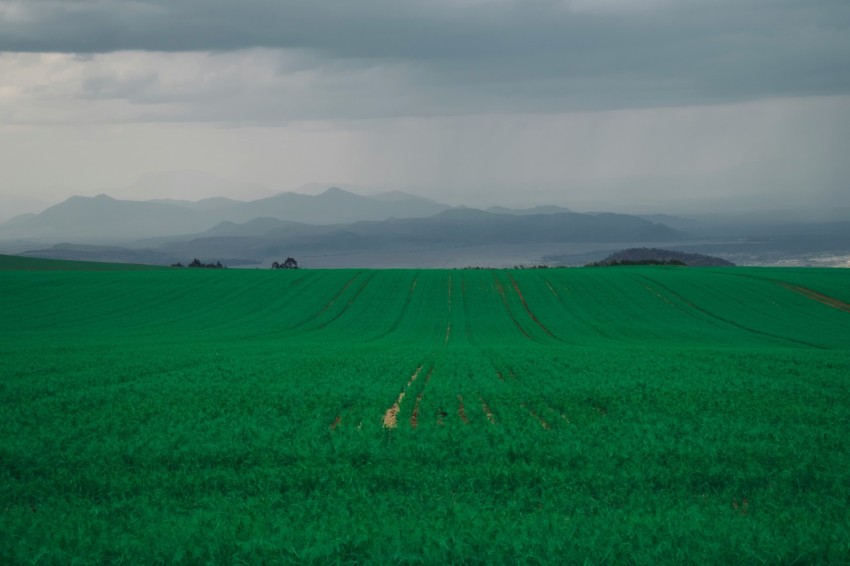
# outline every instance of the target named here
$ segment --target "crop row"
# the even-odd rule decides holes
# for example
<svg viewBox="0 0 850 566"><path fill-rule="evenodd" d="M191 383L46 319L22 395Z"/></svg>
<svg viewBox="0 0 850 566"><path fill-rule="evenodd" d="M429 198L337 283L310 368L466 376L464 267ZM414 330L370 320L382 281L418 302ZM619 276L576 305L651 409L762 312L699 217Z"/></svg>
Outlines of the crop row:
<svg viewBox="0 0 850 566"><path fill-rule="evenodd" d="M3 272L0 280L0 563L399 562L511 562L839 563L850 554L850 487L846 481L850 462L850 314L846 310L847 272L813 270L613 268L593 270L443 271L275 271Z"/></svg>

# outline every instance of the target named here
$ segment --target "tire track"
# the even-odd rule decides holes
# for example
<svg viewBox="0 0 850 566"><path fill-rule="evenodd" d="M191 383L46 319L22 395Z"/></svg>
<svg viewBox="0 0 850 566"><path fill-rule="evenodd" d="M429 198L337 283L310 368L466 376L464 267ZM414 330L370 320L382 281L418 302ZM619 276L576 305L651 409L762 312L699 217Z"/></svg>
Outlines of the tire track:
<svg viewBox="0 0 850 566"><path fill-rule="evenodd" d="M842 300L819 292L809 288L773 278L745 274L737 273L724 273L722 275L771 282L792 291L803 295L810 299L814 300L831 307L846 312L850 312L850 304Z"/></svg>
<svg viewBox="0 0 850 566"><path fill-rule="evenodd" d="M342 420L342 416L341 414L336 416L335 420L333 421L329 427L330 431L334 431L341 424Z"/></svg>
<svg viewBox="0 0 850 566"><path fill-rule="evenodd" d="M402 404L407 392L420 374L424 366L424 363L418 367L410 377L405 386L399 394L396 400L384 413L382 420L382 427L389 429L395 429L398 425L398 417ZM433 366L429 372L429 378L430 376L430 372L433 371Z"/></svg>
<svg viewBox="0 0 850 566"><path fill-rule="evenodd" d="M667 304L674 307L678 308L678 306L676 305L667 298L654 289L650 286L645 284L641 284L645 289Z"/></svg>
<svg viewBox="0 0 850 566"><path fill-rule="evenodd" d="M522 326L515 316L510 308L504 286L497 276L494 270L493 276L495 287L501 299L503 305L509 316L519 331L529 340L535 341L532 337Z"/></svg>
<svg viewBox="0 0 850 566"><path fill-rule="evenodd" d="M458 414L463 424L469 424L469 420L466 414L465 407L462 395L458 394L457 396L458 402Z"/></svg>
<svg viewBox="0 0 850 566"><path fill-rule="evenodd" d="M422 388L416 398L410 420L411 427L416 430L419 420L419 409L421 401L424 395L425 390L430 380L434 370L434 366L432 365L427 374Z"/></svg>
<svg viewBox="0 0 850 566"><path fill-rule="evenodd" d="M360 276L362 272L356 272L343 286L324 306L318 313L309 317L294 325L289 327L289 331L295 329L319 317L330 309L333 305L345 292L354 282Z"/></svg>
<svg viewBox="0 0 850 566"><path fill-rule="evenodd" d="M491 424L495 424L496 422L494 415L488 403L479 395L479 401L481 404L482 410L490 423Z"/></svg>
<svg viewBox="0 0 850 566"><path fill-rule="evenodd" d="M375 276L375 272L373 271L360 286L354 294L338 313L334 317L320 325L318 329L323 329L341 317L359 297L368 284L370 283Z"/></svg>
<svg viewBox="0 0 850 566"><path fill-rule="evenodd" d="M543 429L548 430L551 428L550 424L541 416L531 408L527 405L525 403L521 403L520 406L528 411L541 425Z"/></svg>
<svg viewBox="0 0 850 566"><path fill-rule="evenodd" d="M607 339L614 339L598 325L584 316L580 316L575 309L575 306L568 306L564 299L548 279L544 277L543 279L547 286L556 298L562 307L570 312L573 317L582 324L590 328L600 336ZM572 293L569 288L565 287L567 293Z"/></svg>
<svg viewBox="0 0 850 566"><path fill-rule="evenodd" d="M444 345L447 345L451 335L451 330L452 298L452 277L453 276L449 275L448 282L448 305L447 324Z"/></svg>
<svg viewBox="0 0 850 566"><path fill-rule="evenodd" d="M776 281L777 284L787 289L835 309L850 313L850 304L833 297L828 296L808 288L780 281Z"/></svg>
<svg viewBox="0 0 850 566"><path fill-rule="evenodd" d="M641 275L640 277L650 282L693 309L711 318L753 334L809 347L817 349L827 349L826 347L808 342L763 331L753 328L715 314L695 304L675 291L653 279L649 277Z"/></svg>
<svg viewBox="0 0 850 566"><path fill-rule="evenodd" d="M518 283L512 275L508 274L509 279L524 308L532 320L547 334L551 337L557 340L562 341L562 340L553 334L537 317L530 308L519 287Z"/></svg>
<svg viewBox="0 0 850 566"><path fill-rule="evenodd" d="M467 279L462 274L461 279L462 305L463 305L464 321L466 336L470 344L476 344L473 334L469 305L467 283Z"/></svg>
<svg viewBox="0 0 850 566"><path fill-rule="evenodd" d="M544 281L547 286L554 296L560 301L562 300L559 293L557 291L548 280L544 279Z"/></svg>
<svg viewBox="0 0 850 566"><path fill-rule="evenodd" d="M417 271L409 290L401 311L390 327L384 332L373 340L377 340L395 332L398 328L404 319L412 301L412 298L418 282L420 271Z"/></svg>

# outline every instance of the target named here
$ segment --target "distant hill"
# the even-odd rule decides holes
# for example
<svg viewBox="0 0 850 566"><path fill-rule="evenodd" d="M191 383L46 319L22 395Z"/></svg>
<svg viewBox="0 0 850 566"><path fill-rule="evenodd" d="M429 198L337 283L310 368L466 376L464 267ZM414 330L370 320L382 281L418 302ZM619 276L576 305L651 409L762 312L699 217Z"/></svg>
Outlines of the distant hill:
<svg viewBox="0 0 850 566"><path fill-rule="evenodd" d="M24 225L31 219L38 215L35 213L24 213L13 217L5 221L3 225L7 227L13 227L21 225Z"/></svg>
<svg viewBox="0 0 850 566"><path fill-rule="evenodd" d="M547 214L566 213L572 212L570 209L558 206L550 205L541 205L536 207L515 209L498 206L494 206L487 209L487 212L502 214L525 215Z"/></svg>
<svg viewBox="0 0 850 566"><path fill-rule="evenodd" d="M693 233L695 226L698 226L698 222L693 219L680 217L667 214L652 214L648 215L637 215L640 217L654 223L661 223L675 229L691 233Z"/></svg>
<svg viewBox="0 0 850 566"><path fill-rule="evenodd" d="M317 196L293 193L282 193L272 197L246 202L223 198L204 199L196 202L177 200L133 201L116 199L104 194L94 197L75 196L38 214L18 217L0 225L0 240L38 240L43 242L124 243L133 240L164 237L195 233L210 229L223 222L242 223L264 217L307 224L328 225L345 224L360 221L374 221L396 218L426 217L451 208L445 205L417 197L399 194L388 200L358 195L336 188L331 188Z"/></svg>
<svg viewBox="0 0 850 566"><path fill-rule="evenodd" d="M410 201L416 201L439 205L440 207L444 207L447 205L443 205L432 199L409 193L402 191L395 190L393 191L388 191L372 195L368 198L389 202Z"/></svg>
<svg viewBox="0 0 850 566"><path fill-rule="evenodd" d="M223 210L240 205L242 201L221 197L216 197L212 198L206 198L198 201L194 201L170 199L154 199L146 201L160 204L173 205L179 206L193 210L204 212Z"/></svg>
<svg viewBox="0 0 850 566"><path fill-rule="evenodd" d="M46 202L30 197L18 195L4 195L0 194L0 222L4 222L12 218L24 215L34 214L42 211L50 205Z"/></svg>
<svg viewBox="0 0 850 566"><path fill-rule="evenodd" d="M693 267L725 267L734 266L735 264L724 259L696 253L688 253L679 251L654 248L630 248L613 253L603 260L588 265L598 266L661 263L673 264L677 263Z"/></svg>
<svg viewBox="0 0 850 566"><path fill-rule="evenodd" d="M38 258L4 255L0 255L0 270L51 271L104 271L164 269L164 267L153 265L77 261L56 259L42 259Z"/></svg>
<svg viewBox="0 0 850 566"><path fill-rule="evenodd" d="M92 262L125 263L156 265L169 265L178 261L187 261L193 259L169 254L167 251L156 249L131 249L126 247L63 243L44 248L30 250L22 253L21 256L32 258L52 258L68 260L76 262Z"/></svg>
<svg viewBox="0 0 850 566"><path fill-rule="evenodd" d="M686 234L632 216L615 214L592 216L576 213L566 213L527 215L499 214L473 209L458 209L445 211L428 218L385 221L381 223L358 223L347 228L352 232L365 237L380 238L396 242L400 241L433 244L471 245L540 242L555 242L668 241L687 238Z"/></svg>
<svg viewBox="0 0 850 566"><path fill-rule="evenodd" d="M338 188L333 187L317 195L305 195L294 193L282 193L273 197L236 205L229 209L227 220L242 222L259 217L269 217L309 224L331 225L371 220L376 221L392 218L403 218L426 217L450 208L449 206L418 197L397 193L390 198L361 196Z"/></svg>
<svg viewBox="0 0 850 566"><path fill-rule="evenodd" d="M441 250L501 246L524 246L542 244L596 242L666 242L687 240L688 235L659 224L628 215L563 213L528 215L499 214L466 208L453 208L426 218L391 219L330 225L313 225L267 217L255 218L244 223L222 222L205 231L177 236L142 239L119 246L72 244L65 243L24 252L26 256L63 258L81 260L125 261L166 265L179 261L186 262L196 257L206 262L218 261L231 266L261 263L287 256L341 256L349 254L437 253Z"/></svg>
<svg viewBox="0 0 850 566"><path fill-rule="evenodd" d="M105 194L94 197L72 197L33 216L15 219L0 225L0 238L64 241L98 241L111 240L124 241L152 235L178 233L208 228L214 223L201 213L178 206L151 202L117 200Z"/></svg>
<svg viewBox="0 0 850 566"><path fill-rule="evenodd" d="M225 221L194 237L209 237L242 236L251 237L280 235L290 233L322 233L328 230L328 226L319 226L267 217L257 217L247 222L239 223Z"/></svg>

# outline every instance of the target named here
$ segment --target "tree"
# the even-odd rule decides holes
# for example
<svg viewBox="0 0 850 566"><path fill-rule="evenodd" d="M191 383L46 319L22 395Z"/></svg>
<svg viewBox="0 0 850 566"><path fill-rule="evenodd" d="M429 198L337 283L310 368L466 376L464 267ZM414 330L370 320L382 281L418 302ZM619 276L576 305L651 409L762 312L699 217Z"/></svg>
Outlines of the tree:
<svg viewBox="0 0 850 566"><path fill-rule="evenodd" d="M280 265L277 261L274 261L272 265L272 269L280 269L281 266Z"/></svg>
<svg viewBox="0 0 850 566"><path fill-rule="evenodd" d="M223 269L224 267L219 260L215 263L210 263L206 264L195 258L187 267L194 268L204 268Z"/></svg>
<svg viewBox="0 0 850 566"><path fill-rule="evenodd" d="M287 258L284 262L281 267L285 269L298 269L297 261L293 258L291 257L287 257Z"/></svg>

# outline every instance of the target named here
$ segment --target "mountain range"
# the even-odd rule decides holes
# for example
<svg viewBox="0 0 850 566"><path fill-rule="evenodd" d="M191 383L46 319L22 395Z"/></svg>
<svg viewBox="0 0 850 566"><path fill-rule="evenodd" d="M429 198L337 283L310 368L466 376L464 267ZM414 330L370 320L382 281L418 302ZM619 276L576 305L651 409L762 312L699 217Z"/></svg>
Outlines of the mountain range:
<svg viewBox="0 0 850 566"><path fill-rule="evenodd" d="M556 205L519 209L494 207L484 210L448 205L399 191L367 196L333 187L315 196L289 192L247 202L222 197L191 200L160 199L139 201L117 199L104 194L93 197L74 196L37 214L24 214L0 224L0 251L51 258L167 264L198 258L204 262L221 261L227 265L267 265L293 255L306 266L433 267L487 264L493 266L541 262L575 264L597 260L614 250L637 245L670 244L728 256L785 241L784 246L824 249L849 248L850 222L779 224L768 221L750 222L730 216L699 218L658 214L646 216L600 212L578 213Z"/></svg>
<svg viewBox="0 0 850 566"><path fill-rule="evenodd" d="M369 220L429 216L445 210L450 207L420 197L398 194L366 197L336 188L331 188L316 196L288 192L252 201L240 201L224 198L210 198L197 201L169 200L134 201L116 199L104 194L93 197L74 196L37 214L19 216L0 225L0 239L20 239L38 241L77 241L82 243L123 242L144 238L176 235L204 231L224 221L243 223L262 216L311 224L327 225Z"/></svg>
<svg viewBox="0 0 850 566"><path fill-rule="evenodd" d="M204 261L220 260L233 265L264 265L282 257L295 255L327 257L357 254L432 253L508 245L523 246L542 244L608 242L668 242L688 239L688 235L663 224L625 214L583 214L552 206L518 209L495 207L485 211L463 207L454 207L398 191L367 197L334 187L316 195L285 193L252 201L212 198L196 201L160 199L148 201L119 200L103 194L93 197L74 196L38 214L22 215L0 225L0 240L14 243L27 255L73 259L169 263L199 258Z"/></svg>

